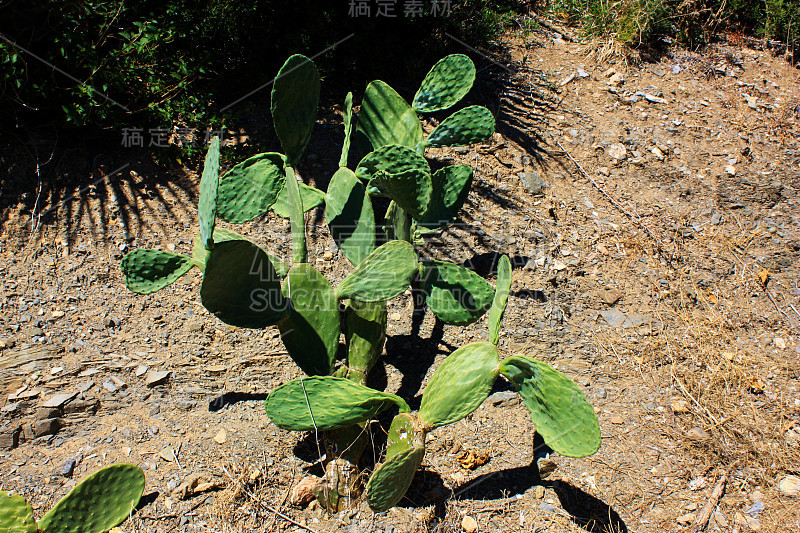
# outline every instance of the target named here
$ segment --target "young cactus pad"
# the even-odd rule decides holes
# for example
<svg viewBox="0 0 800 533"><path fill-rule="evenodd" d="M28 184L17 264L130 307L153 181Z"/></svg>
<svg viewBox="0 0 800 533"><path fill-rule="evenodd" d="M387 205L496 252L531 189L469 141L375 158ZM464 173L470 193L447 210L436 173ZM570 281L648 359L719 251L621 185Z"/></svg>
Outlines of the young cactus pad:
<svg viewBox="0 0 800 533"><path fill-rule="evenodd" d="M375 234L375 219L372 203L363 185L350 169L342 167L333 175L325 195L325 217L333 237L343 254L354 266L358 266L375 248L376 241Z"/></svg>
<svg viewBox="0 0 800 533"><path fill-rule="evenodd" d="M107 531L123 522L138 504L144 489L145 477L140 467L130 464L115 464L104 468L88 477L74 488L63 498L39 521L38 528L45 533L66 532L99 533Z"/></svg>
<svg viewBox="0 0 800 533"><path fill-rule="evenodd" d="M125 255L121 263L121 268L127 288L133 292L141 294L148 294L156 292L176 281L190 270L193 265L192 258L178 254L150 249L137 249Z"/></svg>
<svg viewBox="0 0 800 533"><path fill-rule="evenodd" d="M495 119L489 110L481 106L471 106L460 110L447 118L432 131L425 141L428 146L439 147L468 145L488 138L495 132Z"/></svg>
<svg viewBox="0 0 800 533"><path fill-rule="evenodd" d="M423 130L417 114L401 96L383 81L377 80L370 83L366 88L358 118L357 132L367 140L370 146L366 151L390 144L397 144L409 147L413 149L423 141ZM364 148L359 144L360 149Z"/></svg>
<svg viewBox="0 0 800 533"><path fill-rule="evenodd" d="M490 310L488 319L489 333L489 341L493 344L497 345L499 341L499 332L500 328L507 304L512 280L512 272L510 260L507 255L503 255L499 262L497 272L497 284L493 302Z"/></svg>
<svg viewBox="0 0 800 533"><path fill-rule="evenodd" d="M285 183L285 158L282 154L269 152L256 155L249 158L233 167L220 178L217 203L217 213L222 220L232 223L243 223L265 214L276 201Z"/></svg>
<svg viewBox="0 0 800 533"><path fill-rule="evenodd" d="M347 379L331 376L314 376L295 379L280 386L271 392L265 402L265 408L268 416L277 426L285 430L296 431L327 430L345 427L367 421L377 413L393 405L397 405L402 413L411 410L403 399L393 394L381 392L356 383Z"/></svg>
<svg viewBox="0 0 800 533"><path fill-rule="evenodd" d="M200 233L202 241L206 248L209 249L213 246L213 235L216 217L217 203L217 198L219 179L219 162L220 144L219 137L215 136L211 141L205 160L200 187L200 196L198 209L199 213Z"/></svg>
<svg viewBox="0 0 800 533"><path fill-rule="evenodd" d="M452 54L441 59L434 65L425 77L413 100L412 107L419 112L430 113L447 109L461 100L470 91L476 76L476 70L474 64L470 58L462 54Z"/></svg>
<svg viewBox="0 0 800 533"><path fill-rule="evenodd" d="M421 286L426 295L426 303L433 313L444 322L449 324L466 325L473 323L483 315L491 304L494 296L494 289L490 283L473 271L451 263L436 261L424 261L423 266Z"/></svg>
<svg viewBox="0 0 800 533"><path fill-rule="evenodd" d="M297 54L288 58L275 79L271 95L271 110L275 131L286 154L289 165L294 166L299 160L310 138L315 121L320 92L320 80L318 71L313 61L303 55Z"/></svg>
<svg viewBox="0 0 800 533"><path fill-rule="evenodd" d="M424 457L425 450L424 446L413 446L393 456L377 467L368 481L366 491L369 505L375 512L382 512L388 510L399 502L407 492L417 470L421 464Z"/></svg>
<svg viewBox="0 0 800 533"><path fill-rule="evenodd" d="M32 514L32 509L29 503L21 496L4 491L0 491L0 533L37 533L38 529Z"/></svg>
<svg viewBox="0 0 800 533"><path fill-rule="evenodd" d="M339 299L354 299L364 302L375 302L388 300L402 293L408 286L417 269L417 257L412 245L403 241L391 241L377 248L358 265L339 285L336 290Z"/></svg>

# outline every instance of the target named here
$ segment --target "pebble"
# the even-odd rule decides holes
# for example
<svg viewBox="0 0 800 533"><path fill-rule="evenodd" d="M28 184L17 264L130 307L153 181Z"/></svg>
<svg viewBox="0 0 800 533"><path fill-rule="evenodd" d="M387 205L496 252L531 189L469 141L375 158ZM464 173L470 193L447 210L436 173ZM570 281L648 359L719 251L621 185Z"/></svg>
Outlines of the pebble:
<svg viewBox="0 0 800 533"><path fill-rule="evenodd" d="M510 391L500 391L492 394L487 398L493 406L510 405L518 404L520 401L519 395L517 393Z"/></svg>
<svg viewBox="0 0 800 533"><path fill-rule="evenodd" d="M225 444L227 441L227 433L224 429L220 429L214 437L213 440L219 444Z"/></svg>
<svg viewBox="0 0 800 533"><path fill-rule="evenodd" d="M785 496L794 497L798 497L800 494L800 477L792 475L788 475L781 480L778 485L778 489L781 494Z"/></svg>
<svg viewBox="0 0 800 533"><path fill-rule="evenodd" d="M65 316L65 312L60 310L54 310L52 313L52 317L55 318L60 318Z"/></svg>
<svg viewBox="0 0 800 533"><path fill-rule="evenodd" d="M334 257L334 254L330 251L325 251L323 254L323 259L327 261L331 261Z"/></svg>
<svg viewBox="0 0 800 533"><path fill-rule="evenodd" d="M617 72L610 76L609 81L610 84L616 87L620 87L624 84L625 80L623 75L621 73Z"/></svg>
<svg viewBox="0 0 800 533"><path fill-rule="evenodd" d="M66 461L62 467L61 472L62 477L71 477L74 471L76 465L76 461L74 458Z"/></svg>
<svg viewBox="0 0 800 533"><path fill-rule="evenodd" d="M710 434L701 428L697 427L694 427L686 432L686 437L690 440L701 443L710 440L711 437Z"/></svg>
<svg viewBox="0 0 800 533"><path fill-rule="evenodd" d="M671 403L671 407L673 412L677 414L685 414L690 412L689 403L685 400L676 400Z"/></svg>
<svg viewBox="0 0 800 533"><path fill-rule="evenodd" d="M139 365L136 369L135 373L136 377L140 377L147 373L148 369L150 368L146 365Z"/></svg>
<svg viewBox="0 0 800 533"><path fill-rule="evenodd" d="M613 289L602 289L600 293L601 298L606 304L611 305L615 304L621 297L620 292Z"/></svg>
<svg viewBox="0 0 800 533"><path fill-rule="evenodd" d="M461 522L461 526L464 531L468 533L473 533L477 530L478 526L477 522L474 518L469 515L465 515Z"/></svg>
<svg viewBox="0 0 800 533"><path fill-rule="evenodd" d="M690 525L694 521L695 517L695 513L688 513L678 517L676 520L678 523L684 526Z"/></svg>
<svg viewBox="0 0 800 533"><path fill-rule="evenodd" d="M616 416L612 417L611 417L609 421L613 424L618 424L616 425L624 424L624 419L620 417Z"/></svg>
<svg viewBox="0 0 800 533"><path fill-rule="evenodd" d="M627 151L624 145L620 143L616 143L609 146L607 152L610 157L618 161L626 159L627 155Z"/></svg>
<svg viewBox="0 0 800 533"><path fill-rule="evenodd" d="M78 392L74 392L70 393L65 393L57 394L53 396L41 404L41 407L50 408L60 408L65 404L72 400L77 396Z"/></svg>
<svg viewBox="0 0 800 533"><path fill-rule="evenodd" d="M534 195L538 195L543 194L544 189L548 187L548 185L540 176L538 172L534 171L526 171L518 174L518 175L527 191Z"/></svg>
<svg viewBox="0 0 800 533"><path fill-rule="evenodd" d="M154 387L162 384L166 382L171 375L171 371L149 371L145 378L147 388L148 387Z"/></svg>

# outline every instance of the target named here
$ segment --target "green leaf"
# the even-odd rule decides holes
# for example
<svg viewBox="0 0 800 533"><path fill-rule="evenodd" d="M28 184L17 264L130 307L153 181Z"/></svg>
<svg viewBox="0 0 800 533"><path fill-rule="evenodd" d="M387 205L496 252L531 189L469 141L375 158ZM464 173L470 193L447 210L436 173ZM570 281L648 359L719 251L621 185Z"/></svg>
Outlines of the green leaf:
<svg viewBox="0 0 800 533"><path fill-rule="evenodd" d="M36 522L33 517L31 506L22 496L5 491L0 491L0 533L37 533L38 531Z"/></svg>
<svg viewBox="0 0 800 533"><path fill-rule="evenodd" d="M209 253L207 249L203 246L200 236L195 235L192 259L194 266L198 267L201 271L204 271ZM215 228L213 236L214 242L217 243L234 240L238 240L250 242L249 239L234 232L223 228ZM283 278L288 274L289 266L277 257L265 251L278 277Z"/></svg>
<svg viewBox="0 0 800 533"><path fill-rule="evenodd" d="M232 240L216 244L210 253L206 265L201 291L201 300L204 307L224 322L234 326L248 328L262 328L276 324L288 315L288 305L282 294L279 279L266 253L250 241Z"/></svg>
<svg viewBox="0 0 800 533"><path fill-rule="evenodd" d="M331 430L365 422L383 410L394 405L398 406L401 412L408 412L410 409L403 399L396 395L375 390L346 379L332 376L313 376L292 380L278 387L270 393L265 403L266 413L275 425L285 430L294 431Z"/></svg>
<svg viewBox="0 0 800 533"><path fill-rule="evenodd" d="M503 316L506 308L512 280L512 273L510 260L507 255L503 255L498 263L496 290L488 318L489 336L489 341L493 344L497 345L499 341L499 331Z"/></svg>
<svg viewBox="0 0 800 533"><path fill-rule="evenodd" d="M133 292L141 294L148 294L156 292L173 283L189 271L193 265L192 258L178 254L150 249L138 249L126 254L121 263L121 268L127 288Z"/></svg>
<svg viewBox="0 0 800 533"><path fill-rule="evenodd" d="M426 173L430 173L430 167L426 159L410 148L400 145L392 144L383 146L370 153L361 160L355 170L355 175L362 180L371 180L377 171L385 171L394 174L405 172L411 170L417 170Z"/></svg>
<svg viewBox="0 0 800 533"><path fill-rule="evenodd" d="M213 246L213 241L212 237L214 229L217 209L217 196L219 181L219 137L215 136L211 141L205 160L200 186L199 213L200 234L205 247L209 249Z"/></svg>
<svg viewBox="0 0 800 533"><path fill-rule="evenodd" d="M308 264L299 263L292 266L284 282L283 294L292 302L288 317L278 324L282 340L289 354L307 375L327 375L332 371L340 336L340 321L339 302L330 284L323 275Z"/></svg>
<svg viewBox="0 0 800 533"><path fill-rule="evenodd" d="M370 83L366 89L359 114L357 131L362 133L370 143L373 150L388 144L397 144L409 147L413 149L422 141L423 134L421 125L416 113L401 96L383 81L377 80Z"/></svg>
<svg viewBox="0 0 800 533"><path fill-rule="evenodd" d="M546 444L559 454L570 457L584 457L595 453L599 448L601 441L599 423L592 407L579 387L565 375L542 362L522 356L515 356L505 359L500 366L500 371L521 395L537 432L542 436Z"/></svg>
<svg viewBox="0 0 800 533"><path fill-rule="evenodd" d="M324 192L314 187L303 184L298 182L300 194L304 212L308 212L321 204L325 196ZM284 186L279 193L275 202L270 209L278 216L285 219L290 218L290 204L289 204L287 187Z"/></svg>
<svg viewBox="0 0 800 533"><path fill-rule="evenodd" d="M316 117L320 91L320 78L316 67L311 59L299 54L290 57L280 70L273 86L271 97L271 112L276 133L286 154L289 165L295 166L301 157L310 138Z"/></svg>
<svg viewBox="0 0 800 533"><path fill-rule="evenodd" d="M275 202L281 190L285 184L285 164L283 155L276 153L263 153L252 157L235 166L222 176L219 186L217 205L217 214L222 220L232 223L241 223L246 222L266 213Z"/></svg>
<svg viewBox="0 0 800 533"><path fill-rule="evenodd" d="M461 208L466 201L472 185L473 169L468 165L450 165L436 171L432 176L432 186L431 201L424 215L416 220L418 227L429 230L438 229L451 223L456 219Z"/></svg>
<svg viewBox="0 0 800 533"><path fill-rule="evenodd" d="M424 446L414 446L395 455L387 460L376 468L369 480L366 489L368 502L373 511L378 512L386 511L400 502L410 486L417 470L421 464L424 457L425 450Z"/></svg>
<svg viewBox="0 0 800 533"><path fill-rule="evenodd" d="M425 425L426 431L459 421L479 407L489 394L499 371L499 355L496 346L483 342L475 342L462 347L450 354L434 373L424 391L419 413L419 417Z"/></svg>
<svg viewBox="0 0 800 533"><path fill-rule="evenodd" d="M490 308L495 291L491 284L473 271L451 263L435 261L425 261L421 287L426 294L426 303L433 313L445 323L463 326L475 322Z"/></svg>
<svg viewBox="0 0 800 533"><path fill-rule="evenodd" d="M454 105L468 93L474 83L476 72L474 64L470 58L462 54L453 54L447 56L436 63L426 76L416 94L412 104L414 109L420 112L430 113L446 109Z"/></svg>
<svg viewBox="0 0 800 533"><path fill-rule="evenodd" d="M389 300L405 291L417 270L417 257L412 245L404 241L391 241L377 248L358 265L339 285L336 289L339 299L354 299L363 302L375 302Z"/></svg>
<svg viewBox="0 0 800 533"><path fill-rule="evenodd" d="M446 119L435 128L425 140L426 145L436 147L466 145L485 140L491 137L495 130L495 119L489 110L481 106L471 106L460 110Z"/></svg>
<svg viewBox="0 0 800 533"><path fill-rule="evenodd" d="M340 158L339 167L343 168L347 167L347 161L351 143L352 125L353 127L352 116L352 108L353 96L352 92L348 92L345 99L343 114L344 134L345 134Z"/></svg>
<svg viewBox="0 0 800 533"><path fill-rule="evenodd" d="M330 182L325 197L325 217L335 242L345 256L354 266L358 266L375 248L375 221L372 203L365 191L364 187L351 170L342 167L335 173Z"/></svg>
<svg viewBox="0 0 800 533"><path fill-rule="evenodd" d="M145 476L140 467L130 464L114 464L97 471L76 486L63 498L40 520L38 527L43 533L70 532L100 533L107 531L123 522L132 513L139 501L144 490Z"/></svg>
<svg viewBox="0 0 800 533"><path fill-rule="evenodd" d="M418 169L411 169L398 173L391 173L384 171L377 171L369 185L379 189L382 194L387 196L393 200L412 217L420 217L425 213L431 201L432 189L431 174Z"/></svg>

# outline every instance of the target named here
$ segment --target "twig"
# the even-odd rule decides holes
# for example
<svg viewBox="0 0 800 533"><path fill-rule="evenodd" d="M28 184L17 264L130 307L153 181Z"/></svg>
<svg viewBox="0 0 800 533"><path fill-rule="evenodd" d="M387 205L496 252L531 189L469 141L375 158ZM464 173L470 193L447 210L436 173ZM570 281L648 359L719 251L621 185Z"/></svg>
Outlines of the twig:
<svg viewBox="0 0 800 533"><path fill-rule="evenodd" d="M788 319L789 317L787 313L780 308L775 300L769 290L765 287L765 292L770 300L774 305L776 309L777 310L786 318Z"/></svg>
<svg viewBox="0 0 800 533"><path fill-rule="evenodd" d="M725 489L727 481L727 474L723 474L713 488L710 498L697 516L693 525L689 532L690 533L699 533L706 529L710 518L720 499Z"/></svg>
<svg viewBox="0 0 800 533"><path fill-rule="evenodd" d="M572 156L557 140L553 139L559 147L576 166L580 171L592 184L592 185L606 197L612 205L625 215L635 224L644 231L655 242L658 252L667 262L673 268L675 268L662 243L639 219L630 213L594 180Z"/></svg>
<svg viewBox="0 0 800 533"><path fill-rule="evenodd" d="M719 426L720 422L712 415L710 411L698 402L690 392L686 389L681 381L672 372L672 377L678 384L681 389L700 409L704 411L710 419L714 422L715 426Z"/></svg>
<svg viewBox="0 0 800 533"><path fill-rule="evenodd" d="M220 465L222 469L229 478L236 483L239 484L239 488L248 495L251 499L271 512L292 524L308 531L312 533L319 533L318 531L293 519L275 508L264 502L257 497L245 486L235 479L233 477L227 470L224 465Z"/></svg>
<svg viewBox="0 0 800 533"><path fill-rule="evenodd" d="M564 28L557 28L552 24L548 22L542 17L534 13L531 15L535 18L539 25L552 32L560 34L565 41L576 42L575 36L570 32Z"/></svg>

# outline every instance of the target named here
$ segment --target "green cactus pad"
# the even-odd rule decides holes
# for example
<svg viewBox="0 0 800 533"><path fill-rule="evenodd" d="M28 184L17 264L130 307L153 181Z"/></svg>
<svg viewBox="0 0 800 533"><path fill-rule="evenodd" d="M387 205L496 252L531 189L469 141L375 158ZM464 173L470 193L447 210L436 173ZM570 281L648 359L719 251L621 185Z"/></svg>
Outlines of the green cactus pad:
<svg viewBox="0 0 800 533"><path fill-rule="evenodd" d="M304 212L308 212L322 203L325 193L317 188L303 184L298 182L302 205ZM282 218L286 219L290 218L290 206L288 198L288 190L285 185L279 193L274 204L270 208L273 213Z"/></svg>
<svg viewBox="0 0 800 533"><path fill-rule="evenodd" d="M217 243L209 255L201 288L201 300L204 307L225 323L235 326L247 328L261 328L276 324L288 315L288 304L282 295L279 279L266 253L250 241L232 240L225 242Z"/></svg>
<svg viewBox="0 0 800 533"><path fill-rule="evenodd" d="M467 145L487 139L495 132L495 119L489 110L481 106L471 106L460 110L446 119L435 128L426 139L426 145L435 147Z"/></svg>
<svg viewBox="0 0 800 533"><path fill-rule="evenodd" d="M205 247L210 249L213 245L213 241L212 237L214 229L217 207L217 195L219 180L219 154L220 146L219 137L215 136L211 141L205 160L200 186L199 213L200 234Z"/></svg>
<svg viewBox="0 0 800 533"><path fill-rule="evenodd" d="M266 213L276 200L285 183L285 164L283 155L276 153L262 153L249 158L233 167L220 178L217 203L217 214L222 220L232 223L244 223Z"/></svg>
<svg viewBox="0 0 800 533"><path fill-rule="evenodd" d="M410 148L400 145L393 144L383 146L373 151L363 158L355 169L355 173L358 178L364 180L371 180L375 173L382 170L393 174L400 173L410 170L418 170L426 173L430 173L430 167L426 159Z"/></svg>
<svg viewBox="0 0 800 533"><path fill-rule="evenodd" d="M390 460L394 456L414 446L423 446L425 441L425 436L424 425L416 413L400 413L394 417L387 435L386 461Z"/></svg>
<svg viewBox="0 0 800 533"><path fill-rule="evenodd" d="M584 457L595 453L599 448L601 441L600 427L592 407L579 387L565 375L542 362L522 356L515 356L505 359L500 366L500 371L521 395L537 432L542 436L546 444L561 455L572 457Z"/></svg>
<svg viewBox="0 0 800 533"><path fill-rule="evenodd" d="M175 282L192 268L193 264L192 258L178 254L150 249L137 249L125 255L121 263L121 268L127 288L133 292L141 294L148 294L153 293Z"/></svg>
<svg viewBox="0 0 800 533"><path fill-rule="evenodd" d="M144 489L145 477L140 467L130 464L115 464L104 468L93 474L80 483L55 505L39 522L39 529L45 533L66 532L99 533L105 532L123 522L137 505Z"/></svg>
<svg viewBox="0 0 800 533"><path fill-rule="evenodd" d="M348 157L350 149L353 123L352 118L353 96L352 92L348 92L345 99L343 114L344 135L344 139L341 152L339 167L343 168L347 167Z"/></svg>
<svg viewBox="0 0 800 533"><path fill-rule="evenodd" d="M377 171L370 184L378 188L382 194L388 196L393 200L412 217L420 217L425 213L431 201L432 189L431 174L418 169L410 169L395 174L384 171Z"/></svg>
<svg viewBox="0 0 800 533"><path fill-rule="evenodd" d="M434 373L424 391L419 413L420 418L428 430L458 421L477 409L486 398L490 392L499 372L499 355L496 346L483 342L477 342L463 346L448 356Z"/></svg>
<svg viewBox="0 0 800 533"><path fill-rule="evenodd" d="M430 113L443 110L451 107L461 100L470 90L476 77L476 70L474 64L470 58L462 54L451 54L438 61L427 74L415 96L412 105L414 109L420 112Z"/></svg>
<svg viewBox="0 0 800 533"><path fill-rule="evenodd" d="M398 396L378 391L342 378L331 376L313 376L291 380L271 392L265 402L266 413L275 425L285 430L296 431L329 430L365 422L381 411L394 405L398 406L402 413L410 410L404 400Z"/></svg>
<svg viewBox="0 0 800 533"><path fill-rule="evenodd" d="M347 360L350 379L364 383L367 375L382 353L386 336L387 316L386 302L375 302L369 303L350 300L347 305L345 311L344 331L348 352ZM357 375L351 375L354 371Z"/></svg>
<svg viewBox="0 0 800 533"><path fill-rule="evenodd" d="M413 247L410 243L403 241L391 241L377 248L358 265L339 285L336 289L339 299L353 299L365 302L375 302L388 300L400 294L408 288L410 281L417 270L417 258Z"/></svg>
<svg viewBox="0 0 800 533"><path fill-rule="evenodd" d="M194 244L192 258L193 264L198 267L201 271L204 271L209 252L202 243L199 233L194 239ZM217 243L235 240L247 241L250 242L249 239L234 232L223 228L215 228L213 235L214 242ZM289 266L277 257L265 251L278 277L283 278L288 274Z"/></svg>
<svg viewBox="0 0 800 533"><path fill-rule="evenodd" d="M33 517L31 506L22 496L10 493L6 491L0 491L0 533L38 533L37 525Z"/></svg>
<svg viewBox="0 0 800 533"><path fill-rule="evenodd" d="M316 117L320 91L320 80L318 71L313 61L303 55L297 54L290 57L280 70L275 80L271 95L271 112L276 133L286 154L288 163L293 166L299 161L310 138Z"/></svg>
<svg viewBox="0 0 800 533"><path fill-rule="evenodd" d="M494 289L491 284L473 271L451 263L435 261L425 261L421 286L426 295L426 303L433 313L445 323L459 325L467 325L476 321L490 308L494 294Z"/></svg>
<svg viewBox="0 0 800 533"><path fill-rule="evenodd" d="M471 188L473 176L473 169L468 165L451 165L437 170L432 176L432 189L431 200L427 210L424 215L416 220L418 227L425 229L436 229L447 225L454 221L467 198Z"/></svg>
<svg viewBox="0 0 800 533"><path fill-rule="evenodd" d="M424 457L425 450L424 446L415 446L399 453L384 462L374 471L367 484L366 490L368 502L373 511L378 512L386 511L400 502L410 486L417 470L421 464Z"/></svg>
<svg viewBox="0 0 800 533"><path fill-rule="evenodd" d="M389 239L401 240L410 242L411 238L411 230L410 219L408 215L395 201L391 201L388 206L385 215L385 220L387 224L383 228Z"/></svg>
<svg viewBox="0 0 800 533"><path fill-rule="evenodd" d="M350 169L342 167L332 177L325 195L325 217L334 240L344 255L354 266L358 266L375 248L375 221L372 203L361 183Z"/></svg>
<svg viewBox="0 0 800 533"><path fill-rule="evenodd" d="M369 142L373 150L388 144L397 144L414 148L423 141L423 134L421 125L416 113L401 96L383 81L377 80L370 83L366 88L358 118L358 124L357 131L363 134Z"/></svg>
<svg viewBox="0 0 800 533"><path fill-rule="evenodd" d="M498 264L496 289L488 319L489 337L489 341L493 344L497 345L499 341L499 332L505 310L507 305L510 288L512 281L512 272L510 260L507 255L503 255L500 259Z"/></svg>
<svg viewBox="0 0 800 533"><path fill-rule="evenodd" d="M283 284L283 294L292 302L288 317L278 324L282 340L290 356L307 375L326 375L331 372L337 351L340 333L340 321L339 302L330 284L323 275L308 264L299 263L292 266Z"/></svg>

